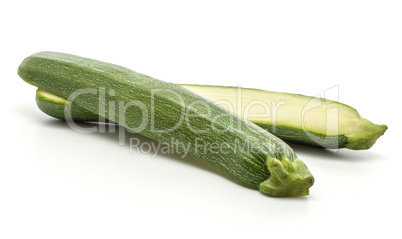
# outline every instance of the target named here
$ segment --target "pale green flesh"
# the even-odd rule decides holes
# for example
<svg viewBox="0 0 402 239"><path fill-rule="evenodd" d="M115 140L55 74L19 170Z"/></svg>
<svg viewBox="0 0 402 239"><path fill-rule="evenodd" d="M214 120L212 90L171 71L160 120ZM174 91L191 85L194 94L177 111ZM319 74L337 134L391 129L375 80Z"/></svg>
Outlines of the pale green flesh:
<svg viewBox="0 0 402 239"><path fill-rule="evenodd" d="M377 125L366 119L360 117L359 113L353 108L344 104L326 99L295 94L265 91L265 90L231 87L192 85L180 85L194 92L211 100L225 108L229 109L238 115L268 130L275 135L283 139L303 143L332 148L343 147L351 149L367 149L371 147L380 136L384 133L387 128L385 125ZM298 135L295 138L288 134Z"/></svg>
<svg viewBox="0 0 402 239"><path fill-rule="evenodd" d="M337 102L314 97L285 93L273 92L255 89L217 86L187 85L180 85L183 87L213 101L217 104L254 123L267 130L282 139L295 142L330 148L369 149L385 131L387 127L384 125L377 125L372 123L366 119L360 117L359 113L353 108L347 105ZM63 99L46 92L42 92L43 101L47 100L64 104ZM74 115L76 119L85 120L97 120L96 115L88 118L82 117L83 112L78 112ZM64 118L60 114L57 118Z"/></svg>

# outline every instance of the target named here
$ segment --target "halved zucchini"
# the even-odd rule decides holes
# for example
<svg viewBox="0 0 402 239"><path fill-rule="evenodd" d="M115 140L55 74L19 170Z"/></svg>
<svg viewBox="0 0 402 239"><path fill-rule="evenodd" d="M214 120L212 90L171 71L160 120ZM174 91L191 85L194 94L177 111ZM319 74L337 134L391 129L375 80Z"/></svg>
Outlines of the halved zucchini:
<svg viewBox="0 0 402 239"><path fill-rule="evenodd" d="M179 85L214 102L219 105L252 122L280 138L287 141L318 146L328 148L347 148L356 150L363 149L369 149L386 130L388 126L375 124L366 119L360 117L359 113L353 108L349 106L335 101L295 94L274 92L255 89L221 86L185 85ZM47 114L57 118L64 119L64 104L67 102L62 100L58 97L39 89L37 93L37 103L40 109ZM73 109L72 116L74 120L95 121L99 120L99 116L77 106L73 105Z"/></svg>

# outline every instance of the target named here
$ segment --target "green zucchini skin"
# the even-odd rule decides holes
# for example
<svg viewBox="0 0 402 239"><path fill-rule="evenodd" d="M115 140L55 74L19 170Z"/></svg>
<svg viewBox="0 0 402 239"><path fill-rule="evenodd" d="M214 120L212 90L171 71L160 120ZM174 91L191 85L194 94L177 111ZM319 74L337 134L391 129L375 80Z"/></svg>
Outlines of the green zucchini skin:
<svg viewBox="0 0 402 239"><path fill-rule="evenodd" d="M95 60L72 55L54 52L39 52L24 59L18 69L19 76L28 83L68 101L70 96L79 91L85 92L74 99L73 104L94 114L115 122L129 129L160 142L165 143L204 161L215 167L242 185L253 188L257 188L264 194L281 197L308 195L309 189L315 180L304 163L298 159L292 149L284 142L256 125L242 119L210 101L182 87L170 83L164 82L119 66ZM220 146L225 145L225 151L217 153L216 148L212 148L211 144ZM116 106L117 112L110 110L112 104ZM239 145L246 146L245 150L240 150ZM144 124L143 122L150 119L153 122ZM205 142L200 149L200 142ZM45 106L38 104L43 110ZM164 92L156 95L155 92ZM103 96L104 100L99 102Z"/></svg>
<svg viewBox="0 0 402 239"><path fill-rule="evenodd" d="M298 128L280 125L274 125L260 122L256 122L257 125L287 142L292 142L324 148L329 148L333 149L338 148L345 148L347 145L347 138L343 135L328 135L316 133L310 131L308 135L305 130ZM81 115L78 111L76 114L78 120L84 114L85 112ZM363 149L362 147L357 148L359 149ZM367 149L365 146L364 149ZM358 149L354 148L352 149Z"/></svg>

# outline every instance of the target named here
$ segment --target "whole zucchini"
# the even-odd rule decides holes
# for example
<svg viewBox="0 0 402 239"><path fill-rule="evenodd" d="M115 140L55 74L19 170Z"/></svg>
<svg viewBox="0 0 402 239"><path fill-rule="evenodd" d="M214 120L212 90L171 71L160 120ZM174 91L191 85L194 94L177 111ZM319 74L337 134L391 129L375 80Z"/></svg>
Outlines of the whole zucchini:
<svg viewBox="0 0 402 239"><path fill-rule="evenodd" d="M18 74L26 82L54 95L67 100L91 113L115 122L129 129L160 142L165 143L204 161L212 165L244 186L258 188L262 193L273 196L295 196L308 195L309 189L313 184L314 179L304 163L298 159L292 149L283 141L252 123L246 121L208 100L182 87L155 79L119 66L99 61L67 54L52 52L40 52L25 58L18 69Z"/></svg>

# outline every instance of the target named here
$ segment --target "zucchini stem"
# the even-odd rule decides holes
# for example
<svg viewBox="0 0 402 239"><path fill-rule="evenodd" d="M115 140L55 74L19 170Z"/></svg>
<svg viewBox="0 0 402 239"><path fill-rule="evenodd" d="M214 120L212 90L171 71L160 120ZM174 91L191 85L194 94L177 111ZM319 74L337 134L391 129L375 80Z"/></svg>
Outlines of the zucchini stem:
<svg viewBox="0 0 402 239"><path fill-rule="evenodd" d="M292 162L284 155L281 160L269 157L266 160L267 167L271 175L268 179L262 182L259 186L259 191L265 194L277 197L285 197L304 196L309 194L309 189L314 183L314 179L304 163L296 157Z"/></svg>

